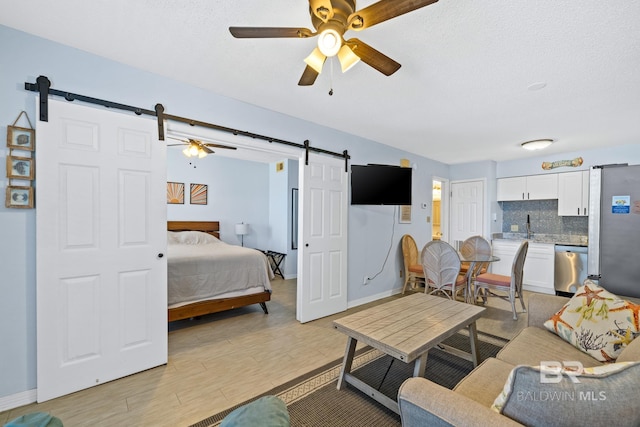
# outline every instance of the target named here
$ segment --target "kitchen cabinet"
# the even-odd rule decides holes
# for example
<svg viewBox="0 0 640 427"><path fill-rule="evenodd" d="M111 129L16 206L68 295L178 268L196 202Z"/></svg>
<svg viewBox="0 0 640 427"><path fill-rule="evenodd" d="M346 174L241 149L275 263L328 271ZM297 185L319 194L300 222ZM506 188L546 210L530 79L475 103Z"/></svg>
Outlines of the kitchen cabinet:
<svg viewBox="0 0 640 427"><path fill-rule="evenodd" d="M492 245L492 254L500 258L499 261L493 262L489 265L492 273L510 276L514 257L521 242L514 240L493 240Z"/></svg>
<svg viewBox="0 0 640 427"><path fill-rule="evenodd" d="M589 184L589 170L584 171L579 171L562 173L558 174L558 216L588 216Z"/></svg>
<svg viewBox="0 0 640 427"><path fill-rule="evenodd" d="M497 201L503 201L538 200L554 199L558 199L558 173L551 173L553 174L534 175L518 177L502 178L497 179Z"/></svg>
<svg viewBox="0 0 640 427"><path fill-rule="evenodd" d="M555 294L554 280L555 244L537 243L530 242L525 262L523 282L525 290L550 294Z"/></svg>
<svg viewBox="0 0 640 427"><path fill-rule="evenodd" d="M554 281L555 244L535 243L530 241L525 261L523 277L523 286L524 290L550 294L555 294ZM493 240L492 245L493 254L501 259L491 264L491 271L496 274L500 274L510 276L515 255L522 241L514 240Z"/></svg>

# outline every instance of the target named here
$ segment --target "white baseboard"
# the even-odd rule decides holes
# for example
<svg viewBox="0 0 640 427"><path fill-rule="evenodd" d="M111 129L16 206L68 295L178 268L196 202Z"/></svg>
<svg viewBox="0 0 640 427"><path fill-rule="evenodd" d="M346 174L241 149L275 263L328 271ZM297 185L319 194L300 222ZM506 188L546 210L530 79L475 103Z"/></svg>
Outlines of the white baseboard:
<svg viewBox="0 0 640 427"><path fill-rule="evenodd" d="M351 308L355 307L375 301L384 298L398 294L402 292L402 288L397 288L386 291L370 296L356 300L348 302L348 307L346 308Z"/></svg>
<svg viewBox="0 0 640 427"><path fill-rule="evenodd" d="M34 389L0 398L0 412L8 410L29 404L36 402L37 396L37 389Z"/></svg>
<svg viewBox="0 0 640 427"><path fill-rule="evenodd" d="M284 277L285 280L293 279L297 279L297 274L285 274Z"/></svg>

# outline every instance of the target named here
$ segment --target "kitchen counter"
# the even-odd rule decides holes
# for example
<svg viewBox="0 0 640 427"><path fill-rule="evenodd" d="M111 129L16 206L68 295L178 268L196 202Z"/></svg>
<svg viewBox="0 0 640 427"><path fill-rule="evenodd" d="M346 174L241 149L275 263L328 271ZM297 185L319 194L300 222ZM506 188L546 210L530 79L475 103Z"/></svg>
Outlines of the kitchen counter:
<svg viewBox="0 0 640 427"><path fill-rule="evenodd" d="M572 246L588 246L588 236L584 235L541 234L534 233L528 240L525 233L493 233L492 239L514 240L518 241L525 240L535 243L545 243Z"/></svg>

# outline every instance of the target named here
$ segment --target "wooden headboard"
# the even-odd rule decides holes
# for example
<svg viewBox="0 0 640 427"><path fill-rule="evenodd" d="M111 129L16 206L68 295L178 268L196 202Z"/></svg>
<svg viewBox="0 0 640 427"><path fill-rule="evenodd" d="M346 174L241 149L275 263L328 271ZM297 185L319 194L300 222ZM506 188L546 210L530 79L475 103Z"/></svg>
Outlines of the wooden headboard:
<svg viewBox="0 0 640 427"><path fill-rule="evenodd" d="M167 221L167 231L201 231L212 235L220 239L219 228L219 221Z"/></svg>

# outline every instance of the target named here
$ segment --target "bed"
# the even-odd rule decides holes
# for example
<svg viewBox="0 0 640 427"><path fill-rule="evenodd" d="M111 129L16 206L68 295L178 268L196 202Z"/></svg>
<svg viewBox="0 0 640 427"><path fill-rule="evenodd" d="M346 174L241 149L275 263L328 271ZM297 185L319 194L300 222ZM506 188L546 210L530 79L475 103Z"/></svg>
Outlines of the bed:
<svg viewBox="0 0 640 427"><path fill-rule="evenodd" d="M267 315L266 301L270 301L271 291L270 281L274 276L266 256L259 250L226 244L219 239L219 221L168 221L168 318L169 322L227 310L253 304L259 304Z"/></svg>

